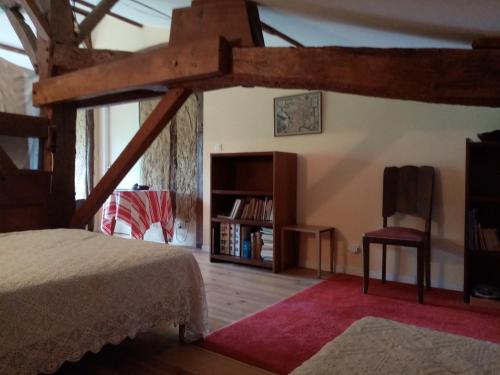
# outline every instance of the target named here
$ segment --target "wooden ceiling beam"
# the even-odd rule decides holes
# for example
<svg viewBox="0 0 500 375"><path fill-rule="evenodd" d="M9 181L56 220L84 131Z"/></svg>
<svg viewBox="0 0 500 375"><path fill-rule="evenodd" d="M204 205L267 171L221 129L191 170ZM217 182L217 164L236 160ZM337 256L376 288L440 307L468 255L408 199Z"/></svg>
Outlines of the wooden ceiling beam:
<svg viewBox="0 0 500 375"><path fill-rule="evenodd" d="M39 37L46 39L50 39L50 27L46 17L42 12L36 0L18 0L19 2L28 14L34 25L37 31Z"/></svg>
<svg viewBox="0 0 500 375"><path fill-rule="evenodd" d="M75 101L99 97L118 92L131 91L154 85L164 85L179 81L186 81L223 75L228 72L228 68L230 50L225 41L221 39L217 39L164 48L142 53L137 53L113 62L98 65L59 76L41 80L33 86L33 103L39 106L61 102Z"/></svg>
<svg viewBox="0 0 500 375"><path fill-rule="evenodd" d="M19 10L19 8L5 8L5 12L15 32L20 40L25 52L28 56L33 67L36 71L38 66L37 65L36 50L37 52L36 41L36 37L32 30L26 23L23 16Z"/></svg>
<svg viewBox="0 0 500 375"><path fill-rule="evenodd" d="M118 0L101 0L99 3L92 11L82 22L79 26L79 32L77 38L78 44L82 42L90 35L93 30L104 17L111 9L115 5Z"/></svg>
<svg viewBox="0 0 500 375"><path fill-rule="evenodd" d="M324 90L369 96L437 103L500 107L500 50L430 49L393 49L326 47L324 48L232 48L232 73L226 76L197 82L186 82L177 85L195 90L208 90L234 86Z"/></svg>
<svg viewBox="0 0 500 375"><path fill-rule="evenodd" d="M131 25L141 28L143 28L142 24L133 20L122 16L116 13L109 11L106 13L111 17L115 18ZM91 8L89 9L93 9L97 6L84 0L75 0L75 2L82 5ZM72 7L74 11L86 16L90 14L91 13L87 11L76 7Z"/></svg>
<svg viewBox="0 0 500 375"><path fill-rule="evenodd" d="M20 54L27 55L26 51L23 49L17 47L2 43L0 43L0 49L6 50L7 51L14 52Z"/></svg>
<svg viewBox="0 0 500 375"><path fill-rule="evenodd" d="M475 49L500 49L500 36L495 36L497 37L483 37L475 39L472 44L472 48Z"/></svg>
<svg viewBox="0 0 500 375"><path fill-rule="evenodd" d="M304 45L292 38L276 29L269 25L263 22L261 22L262 28L263 31L271 35L277 36L279 38L287 42L296 47L304 47Z"/></svg>
<svg viewBox="0 0 500 375"><path fill-rule="evenodd" d="M87 99L76 101L75 104L77 108L91 108L98 107L106 105L119 104L131 102L135 102L146 99L151 98L155 98L163 96L168 90L166 86L157 86L159 87L146 88L135 90L115 93L94 98Z"/></svg>
<svg viewBox="0 0 500 375"><path fill-rule="evenodd" d="M183 89L175 89L166 93L163 98L126 147L92 191L81 207L76 211L71 221L71 226L76 228L85 226L97 212L120 182L126 175L169 122L190 95L191 91Z"/></svg>
<svg viewBox="0 0 500 375"><path fill-rule="evenodd" d="M46 118L1 112L0 113L0 135L18 137L29 137L46 139L48 135L49 120Z"/></svg>
<svg viewBox="0 0 500 375"><path fill-rule="evenodd" d="M57 75L94 66L100 64L118 60L132 55L132 53L123 51L82 48L75 46L57 44L54 46L53 57L53 65Z"/></svg>

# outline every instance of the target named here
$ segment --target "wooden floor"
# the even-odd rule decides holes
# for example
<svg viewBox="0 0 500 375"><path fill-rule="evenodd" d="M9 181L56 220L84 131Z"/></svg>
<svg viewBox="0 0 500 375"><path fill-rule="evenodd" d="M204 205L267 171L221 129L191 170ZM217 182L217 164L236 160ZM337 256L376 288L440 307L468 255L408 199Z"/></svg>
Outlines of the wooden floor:
<svg viewBox="0 0 500 375"><path fill-rule="evenodd" d="M230 375L270 374L265 371L200 348L194 345L178 344L177 331L174 327L157 327L149 332L140 334L133 340L128 339L118 346L107 345L99 354L89 354L77 363L66 363L56 374L103 374L207 374ZM205 282L208 302L210 331L215 330L245 317L319 282L313 270L295 270L286 274L274 274L267 270L224 263L210 263L207 252L192 250L199 264Z"/></svg>

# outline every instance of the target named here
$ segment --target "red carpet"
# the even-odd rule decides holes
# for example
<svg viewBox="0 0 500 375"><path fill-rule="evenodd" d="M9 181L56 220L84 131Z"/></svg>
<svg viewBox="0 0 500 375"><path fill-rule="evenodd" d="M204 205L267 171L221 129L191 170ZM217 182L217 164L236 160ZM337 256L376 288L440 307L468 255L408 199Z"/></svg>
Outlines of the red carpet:
<svg viewBox="0 0 500 375"><path fill-rule="evenodd" d="M338 275L317 285L303 291L275 305L213 333L201 345L205 348L261 368L281 374L286 374L317 352L322 346L341 333L355 321L365 316L375 316L494 342L500 343L500 309L489 310L480 307L463 304L462 293L435 289L424 294L424 305L416 304L416 286L396 283L381 284L378 280L371 281L368 295L361 294L362 281L359 277L343 275Z"/></svg>

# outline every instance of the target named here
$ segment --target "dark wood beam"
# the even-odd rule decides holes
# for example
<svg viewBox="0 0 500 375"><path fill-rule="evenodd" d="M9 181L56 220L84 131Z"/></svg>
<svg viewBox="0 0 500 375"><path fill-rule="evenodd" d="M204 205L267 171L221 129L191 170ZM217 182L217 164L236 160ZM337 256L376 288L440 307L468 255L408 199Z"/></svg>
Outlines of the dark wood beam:
<svg viewBox="0 0 500 375"><path fill-rule="evenodd" d="M369 96L437 103L499 107L500 103L500 50L430 49L391 49L327 47L323 48L233 48L232 73L223 77L197 82L188 82L178 83L178 87L188 87L194 90L209 90L235 86L254 87L254 86L279 88L324 90Z"/></svg>
<svg viewBox="0 0 500 375"><path fill-rule="evenodd" d="M17 47L2 43L0 43L0 49L6 50L8 51L17 53L27 55L27 54L24 49L19 48Z"/></svg>
<svg viewBox="0 0 500 375"><path fill-rule="evenodd" d="M58 44L54 46L53 57L53 65L57 75L94 66L100 64L118 60L125 57L128 57L133 54L130 52L110 50L103 50L84 48L79 48L75 46Z"/></svg>
<svg viewBox="0 0 500 375"><path fill-rule="evenodd" d="M276 36L281 39L287 42L296 47L304 47L304 45L292 38L276 29L269 25L263 22L261 22L262 28L263 31L269 34Z"/></svg>
<svg viewBox="0 0 500 375"><path fill-rule="evenodd" d="M193 1L191 7L185 8L178 8L173 10L169 43L172 45L180 45L191 42L194 40L201 40L209 38L222 37L232 46L246 47L263 46L262 30L256 4L243 0L222 1Z"/></svg>
<svg viewBox="0 0 500 375"><path fill-rule="evenodd" d="M151 98L160 97L164 95L167 91L167 86L159 87L153 87L149 89L144 89L120 92L101 96L84 100L80 100L75 102L76 108L90 108L104 106L104 105L119 104L130 102L136 102L140 100Z"/></svg>
<svg viewBox="0 0 500 375"><path fill-rule="evenodd" d="M46 139L48 136L48 130L49 124L48 119L42 117L38 117L0 112L0 135L18 137L29 137Z"/></svg>
<svg viewBox="0 0 500 375"><path fill-rule="evenodd" d="M32 30L26 23L23 16L19 10L19 8L5 8L5 12L14 30L19 38L24 49L29 58L34 69L37 70L36 47L36 37Z"/></svg>
<svg viewBox="0 0 500 375"><path fill-rule="evenodd" d="M181 46L169 47L142 53L136 53L128 57L115 61L80 70L59 76L42 80L35 84L33 90L33 101L37 106L60 102L75 101L99 97L123 91L132 91L153 85L163 85L178 81L191 80L222 75L228 71L228 67L230 50L223 39L212 40L187 44Z"/></svg>
<svg viewBox="0 0 500 375"><path fill-rule="evenodd" d="M107 15L108 15L124 22L137 27L142 28L143 26L142 24L133 20L122 16L116 13L109 11L108 10ZM95 5L84 0L75 0L75 2L82 5L91 8L89 9L94 9ZM75 11L79 12L83 12L83 15L87 15L91 13L78 8L75 9Z"/></svg>
<svg viewBox="0 0 500 375"><path fill-rule="evenodd" d="M34 25L37 31L39 37L46 39L50 39L50 28L47 19L41 10L38 4L35 0L18 0L19 2L28 14Z"/></svg>
<svg viewBox="0 0 500 375"><path fill-rule="evenodd" d="M153 111L130 142L119 156L96 186L84 203L75 213L71 222L71 227L81 227L87 224L96 213L119 183L126 175L172 118L187 99L191 93L189 90L181 89L175 89L168 92Z"/></svg>
<svg viewBox="0 0 500 375"><path fill-rule="evenodd" d="M77 40L79 44L84 41L91 33L93 30L104 17L108 13L118 0L101 0L98 4L79 26L79 31Z"/></svg>
<svg viewBox="0 0 500 375"><path fill-rule="evenodd" d="M475 49L500 49L500 36L496 36L498 37L483 37L475 39L472 44L472 48Z"/></svg>

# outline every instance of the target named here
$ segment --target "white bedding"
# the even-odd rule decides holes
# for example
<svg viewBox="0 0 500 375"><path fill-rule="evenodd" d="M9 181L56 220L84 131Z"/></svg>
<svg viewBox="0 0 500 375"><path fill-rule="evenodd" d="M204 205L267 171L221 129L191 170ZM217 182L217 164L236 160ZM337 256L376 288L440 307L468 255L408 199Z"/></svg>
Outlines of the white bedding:
<svg viewBox="0 0 500 375"><path fill-rule="evenodd" d="M290 375L327 375L331 374L348 375L370 375L374 374L393 375L417 375L456 374L467 375L478 374L487 375L500 374L500 345L484 341L428 329L375 317L366 317L355 322L343 333L328 343L316 354L293 371Z"/></svg>
<svg viewBox="0 0 500 375"><path fill-rule="evenodd" d="M127 337L133 337L138 332L161 322L176 324L186 324L188 334L193 338L205 335L208 331L208 321L204 286L198 265L191 253L165 245L110 237L81 230L58 229L0 234L0 374L33 374L39 372L53 372L66 360L76 361L88 351L98 352L105 343L117 344Z"/></svg>

